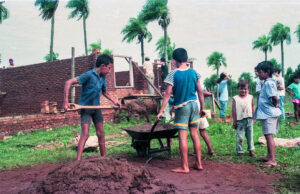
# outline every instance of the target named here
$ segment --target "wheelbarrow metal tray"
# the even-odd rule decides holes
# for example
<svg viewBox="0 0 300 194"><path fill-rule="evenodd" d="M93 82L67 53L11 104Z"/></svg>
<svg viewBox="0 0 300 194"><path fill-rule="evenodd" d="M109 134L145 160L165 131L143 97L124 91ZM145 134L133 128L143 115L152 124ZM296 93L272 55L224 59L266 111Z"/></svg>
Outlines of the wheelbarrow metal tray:
<svg viewBox="0 0 300 194"><path fill-rule="evenodd" d="M150 124L143 124L145 125L141 125L128 127L123 128L133 139L140 140L146 140L148 139L151 132L151 129L152 125ZM151 135L151 139L160 138L170 138L174 137L178 130L174 129L173 130L173 125L169 124L157 124L152 134Z"/></svg>

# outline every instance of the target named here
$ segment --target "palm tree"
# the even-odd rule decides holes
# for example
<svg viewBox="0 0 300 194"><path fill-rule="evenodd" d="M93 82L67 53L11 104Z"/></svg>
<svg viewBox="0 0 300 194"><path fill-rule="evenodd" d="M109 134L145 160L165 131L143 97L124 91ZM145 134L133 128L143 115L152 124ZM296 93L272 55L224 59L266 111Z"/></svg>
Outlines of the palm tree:
<svg viewBox="0 0 300 194"><path fill-rule="evenodd" d="M144 39L148 40L149 43L152 39L152 35L149 30L148 32L147 26L148 25L144 22L138 17L139 18L131 18L129 19L129 23L125 26L121 32L124 36L122 40L123 41L127 40L127 43L129 43L136 39L138 44L140 43L141 45L141 50L142 64L144 64Z"/></svg>
<svg viewBox="0 0 300 194"><path fill-rule="evenodd" d="M59 0L36 0L35 2L35 6L39 6L40 14L40 15L44 21L51 19L51 31L50 48L50 61L53 61L53 54L54 36L54 32L55 14L56 10L58 6Z"/></svg>
<svg viewBox="0 0 300 194"><path fill-rule="evenodd" d="M168 62L167 48L168 50L167 39L167 28L170 23L170 15L169 10L167 6L168 2L168 0L147 0L147 2L144 6L142 10L139 15L143 21L148 22L146 23L153 21L158 20L158 23L162 28L164 32L164 57ZM170 65L169 67L169 72L170 70Z"/></svg>
<svg viewBox="0 0 300 194"><path fill-rule="evenodd" d="M270 36L269 36L264 35L260 37L252 43L253 45L253 49L258 49L264 52L265 56L265 61L267 61L267 52L270 51L271 53L272 49L272 46L270 40Z"/></svg>
<svg viewBox="0 0 300 194"><path fill-rule="evenodd" d="M160 58L165 57L164 52L164 48L165 42L164 37L162 37L156 42L155 46L156 44L156 50L154 50L159 52L159 54ZM171 46L171 41L169 36L167 36L167 51L168 59L172 59L172 54L176 46L174 42Z"/></svg>
<svg viewBox="0 0 300 194"><path fill-rule="evenodd" d="M0 3L0 24L1 24L3 20L7 19L9 16L9 12L7 8L3 5L4 1L3 1L1 2Z"/></svg>
<svg viewBox="0 0 300 194"><path fill-rule="evenodd" d="M295 33L298 39L298 42L300 42L300 23L297 27L297 30L293 33Z"/></svg>
<svg viewBox="0 0 300 194"><path fill-rule="evenodd" d="M222 65L227 68L226 59L223 55L223 54L216 51L214 52L208 57L207 58L207 64L209 67L212 66L214 70L217 70L217 77L219 77L219 70Z"/></svg>
<svg viewBox="0 0 300 194"><path fill-rule="evenodd" d="M99 49L99 51L101 51L102 45L101 40L98 40L97 42L89 44L89 47L88 52L91 53L94 49L98 48L96 49Z"/></svg>
<svg viewBox="0 0 300 194"><path fill-rule="evenodd" d="M275 58L273 58L269 60L273 65L274 68L277 68L281 70L281 64L279 64Z"/></svg>
<svg viewBox="0 0 300 194"><path fill-rule="evenodd" d="M281 45L281 55L282 73L283 78L284 76L284 49L283 44L285 40L287 45L288 44L292 43L291 42L290 32L290 28L280 23L276 23L272 28L269 34L270 34L271 40L270 38L271 43L275 46L279 44Z"/></svg>
<svg viewBox="0 0 300 194"><path fill-rule="evenodd" d="M59 54L54 52L53 53L53 60L58 60ZM50 61L50 54L48 53L44 58L45 61L48 62Z"/></svg>
<svg viewBox="0 0 300 194"><path fill-rule="evenodd" d="M84 36L85 54L88 55L87 43L86 26L86 19L87 19L89 15L88 0L70 0L66 6L68 8L73 9L69 16L69 20L71 18L77 18L77 20L83 19L83 24Z"/></svg>

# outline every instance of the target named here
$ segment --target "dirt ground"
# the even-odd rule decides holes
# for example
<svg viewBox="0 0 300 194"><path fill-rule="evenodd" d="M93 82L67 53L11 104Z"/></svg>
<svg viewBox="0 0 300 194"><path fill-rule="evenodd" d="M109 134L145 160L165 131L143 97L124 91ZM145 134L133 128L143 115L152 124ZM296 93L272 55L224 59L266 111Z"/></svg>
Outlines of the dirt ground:
<svg viewBox="0 0 300 194"><path fill-rule="evenodd" d="M0 172L0 193L18 193L22 191L25 193L39 193L56 191L59 193L88 193L88 189L94 189L92 193L124 193L124 191L135 193L143 192L148 193L232 193L274 193L274 189L269 185L277 182L281 176L277 174L266 174L256 167L248 164L238 164L222 163L206 160L203 161L204 171L193 170L188 174L176 174L169 171L173 168L177 167L180 163L180 159L163 160L159 159L152 159L149 164L145 165L145 159L133 158L128 158L128 162L124 159L112 159L90 158L79 162L75 162L51 164L44 164ZM194 160L190 157L190 166ZM94 192L98 189L102 189L101 192Z"/></svg>

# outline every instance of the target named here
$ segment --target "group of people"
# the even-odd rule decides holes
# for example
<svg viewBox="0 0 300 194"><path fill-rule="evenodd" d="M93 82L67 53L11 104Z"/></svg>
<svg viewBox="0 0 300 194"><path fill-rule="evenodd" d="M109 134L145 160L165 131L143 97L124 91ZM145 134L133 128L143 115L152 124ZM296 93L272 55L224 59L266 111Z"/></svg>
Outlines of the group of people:
<svg viewBox="0 0 300 194"><path fill-rule="evenodd" d="M201 159L201 146L198 129L208 147L208 154L213 155L214 151L212 148L210 140L205 130L208 126L208 122L205 118L204 103L204 95L211 95L210 92L203 91L200 82L200 74L189 67L188 54L184 48L176 48L172 55L173 59L170 63L177 68L166 75L164 81L165 87L163 101L158 115L156 116L157 120L161 120L166 108L169 103L171 95L173 95L172 104L175 113L174 122L174 129L178 129L179 139L179 145L181 156L181 166L171 171L181 173L187 173L190 171L188 163L188 149L187 138L188 134L187 130L190 130L190 134L193 142L196 159L194 166L197 170L203 170ZM268 149L268 153L266 157L259 159L264 162L264 166L276 166L275 153L275 146L273 136L278 130L278 118L283 112L280 108L280 99L278 93L282 86L279 82L275 82L272 76L274 72L272 62L265 61L258 64L255 69L262 84L260 86L258 104L256 110L254 108L253 96L249 93L249 83L245 80L240 80L238 84L239 94L233 97L232 111L233 121L233 128L237 130L236 141L236 151L239 156L243 155L243 141L245 134L247 139L249 152L250 156L255 157L253 139L253 119L262 121L262 131L266 138ZM95 68L77 77L66 81L64 92L64 108L69 109L69 91L72 84L78 83L82 85L81 94L79 101L79 105L100 105L100 95L102 94L112 102L115 106L121 106L120 102L109 94L107 90L105 78L113 64L113 58L108 55L101 54L97 59ZM99 108L94 110L81 110L81 126L82 130L78 146L77 160L81 159L82 152L89 133L89 127L92 119L96 129L96 133L98 138L101 156L106 156L102 113ZM221 105L220 116L224 117L226 113L226 106L228 99L227 82L230 78L226 73L222 73L218 81L219 85L220 99ZM299 74L295 75L295 82L289 86L287 91L294 96L293 103L299 106L300 102L300 91ZM147 72L151 72L148 68L145 75L151 77ZM145 63L150 62L147 57Z"/></svg>

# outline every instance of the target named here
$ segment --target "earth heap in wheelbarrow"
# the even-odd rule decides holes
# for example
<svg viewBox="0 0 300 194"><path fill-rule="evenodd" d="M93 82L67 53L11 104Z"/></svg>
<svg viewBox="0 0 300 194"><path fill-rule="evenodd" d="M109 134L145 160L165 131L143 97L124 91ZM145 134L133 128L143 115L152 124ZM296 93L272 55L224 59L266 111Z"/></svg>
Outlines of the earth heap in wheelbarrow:
<svg viewBox="0 0 300 194"><path fill-rule="evenodd" d="M166 184L154 177L146 168L133 166L132 164L128 163L126 159L104 158L95 158L91 158L79 161L72 162L64 164L48 174L45 180L31 184L29 188L20 193L95 193L175 193L175 186L171 184Z"/></svg>

